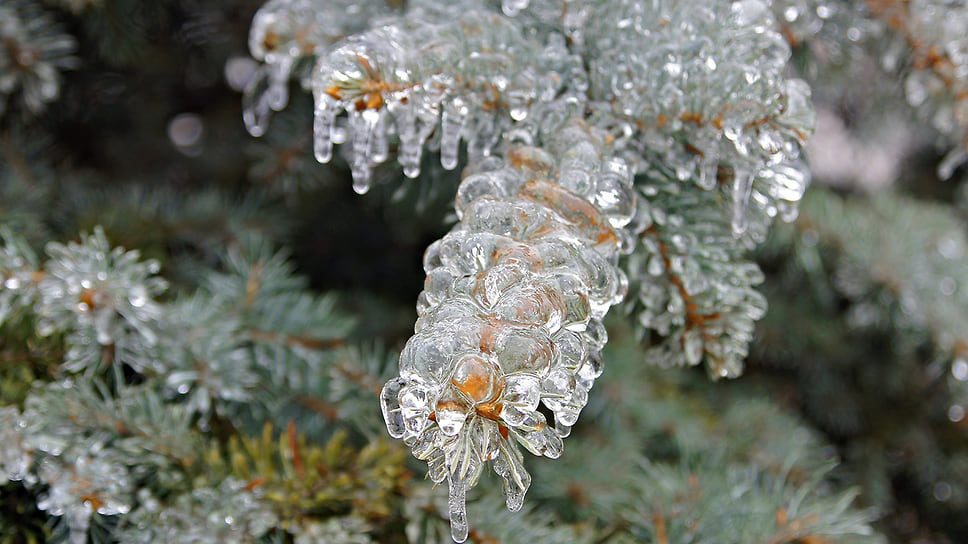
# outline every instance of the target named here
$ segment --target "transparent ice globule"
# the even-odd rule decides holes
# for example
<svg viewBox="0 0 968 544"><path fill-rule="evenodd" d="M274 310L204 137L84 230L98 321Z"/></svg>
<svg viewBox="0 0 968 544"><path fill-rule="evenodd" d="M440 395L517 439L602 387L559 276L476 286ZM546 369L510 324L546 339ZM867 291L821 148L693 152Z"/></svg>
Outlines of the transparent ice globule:
<svg viewBox="0 0 968 544"><path fill-rule="evenodd" d="M454 541L462 542L468 535L465 499L467 489L475 485L488 462L504 480L508 509L519 510L531 481L519 445L533 454L556 459L588 398L590 388L602 371L601 350L608 339L602 321L609 307L623 299L628 281L617 265L618 256L630 245L623 228L632 220L636 204L629 171L623 162L606 155L601 141L581 121L568 124L546 148L520 147L509 151L506 158L491 157L467 168L455 201L460 223L426 251L424 264L427 278L419 300L415 333L400 355L400 376L389 381L381 392L381 405L389 433L409 445L415 457L427 461L429 476L435 483L448 482L450 518Z"/></svg>

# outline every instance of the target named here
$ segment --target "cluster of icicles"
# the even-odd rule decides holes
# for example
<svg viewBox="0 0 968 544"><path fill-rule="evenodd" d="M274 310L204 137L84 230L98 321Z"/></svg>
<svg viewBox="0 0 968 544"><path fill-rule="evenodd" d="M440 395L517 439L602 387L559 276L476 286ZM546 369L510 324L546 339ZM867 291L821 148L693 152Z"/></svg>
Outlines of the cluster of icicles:
<svg viewBox="0 0 968 544"><path fill-rule="evenodd" d="M519 510L530 481L518 444L536 455L557 458L602 368L601 350L608 339L602 321L609 307L623 299L628 280L617 265L618 256L631 246L629 228L636 206L631 176L624 162L604 155L602 143L581 121L568 124L546 148L520 147L507 152L507 160L492 156L466 170L455 201L460 223L425 253L426 283L418 302L419 320L400 357L400 376L386 383L380 399L389 434L411 446L414 456L429 463L429 477L437 484L447 480L453 540L461 543L468 535L465 507L465 490L475 485L488 460L504 480L508 509ZM547 421L538 404L554 413L554 421Z"/></svg>
<svg viewBox="0 0 968 544"><path fill-rule="evenodd" d="M284 109L288 103L290 79L303 59L312 59L322 54L347 32L362 31L370 18L389 14L390 10L384 0L270 0L254 15L248 40L251 56L263 63L249 81L243 93L243 119L250 134L258 137L265 133L272 112ZM302 84L308 86L308 80Z"/></svg>
<svg viewBox="0 0 968 544"><path fill-rule="evenodd" d="M321 164L331 161L334 144L347 144L355 191L363 194L371 187L372 169L394 154L408 178L418 177L424 147L439 148L441 165L446 169L456 168L462 139L472 161L487 155L513 123L527 118L535 102L545 103L556 97L578 59L562 60L570 56L562 38L546 44L526 37L520 24L498 14L455 6L415 6L404 16L384 19L375 27L336 42L341 26L325 15L333 10L320 5L321 0L273 0L260 9L253 21L249 44L253 57L264 62L247 87L243 99L243 117L252 136L264 135L271 112L283 109L288 101L288 80L303 60L316 59L312 69L299 71L304 86L311 87L315 102L314 125L314 156ZM374 0L352 2L363 13Z"/></svg>

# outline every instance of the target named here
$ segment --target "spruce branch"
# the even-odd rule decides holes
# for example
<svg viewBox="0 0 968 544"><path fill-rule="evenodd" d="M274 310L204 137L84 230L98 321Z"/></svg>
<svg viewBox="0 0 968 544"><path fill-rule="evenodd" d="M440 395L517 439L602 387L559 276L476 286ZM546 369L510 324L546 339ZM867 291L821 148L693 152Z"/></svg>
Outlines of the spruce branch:
<svg viewBox="0 0 968 544"><path fill-rule="evenodd" d="M766 301L753 287L764 280L756 264L743 260L750 245L749 241L736 237L721 202L714 193L682 191L678 182L660 175L639 180L645 202L643 224L648 226L641 232L639 242L626 267L636 296L627 303L627 311L636 315L644 340L653 330L659 337L647 358L660 366L697 365L704 361L711 377L734 377L740 374L755 321L765 313Z"/></svg>
<svg viewBox="0 0 968 544"><path fill-rule="evenodd" d="M34 115L43 111L47 103L57 99L60 92L60 70L75 68L77 59L72 56L77 46L75 39L62 31L60 27L46 11L30 0L9 0L0 5L0 82L0 117L6 112L9 96L19 90L26 115Z"/></svg>
<svg viewBox="0 0 968 544"><path fill-rule="evenodd" d="M283 110L289 101L289 80L295 74L305 88L309 86L307 71L317 57L326 53L334 44L348 35L364 30L370 20L389 15L399 7L399 2L394 0L372 0L362 3L342 0L338 2L318 0L272 0L263 5L254 16L248 41L251 55L263 63L245 87L243 98L243 117L248 130L254 137L265 134L272 111Z"/></svg>
<svg viewBox="0 0 968 544"><path fill-rule="evenodd" d="M394 128L399 140L397 157L407 177L419 176L422 150L429 140L440 149L443 168L456 168L460 141L466 141L472 161L490 153L513 123L531 117L533 123L562 114L547 109L572 81L561 76L576 71L576 60L558 40L545 44L526 34L517 22L485 11L456 6L445 8L428 4L417 5L400 18L346 40L320 60L314 69L313 90L316 102L314 151L318 161L329 162L335 140L352 142L351 164L356 192L369 191L372 167L386 160L389 152L388 131ZM336 128L336 117L344 111L347 115L350 134L344 137ZM548 131L564 119L560 118L542 129Z"/></svg>
<svg viewBox="0 0 968 544"><path fill-rule="evenodd" d="M843 281L837 285L845 295L853 299L861 299L873 284L886 288L901 305L902 314L897 317L910 320L929 331L935 342L942 350L960 357L968 356L968 332L962 329L968 304L965 290L960 286L968 284L965 275L968 246L961 219L940 206L921 203L901 197L881 195L863 203L854 199L841 199L829 193L817 191L804 207L805 215L796 222L798 229L823 242L832 244L844 255L840 265L863 274L851 276L850 283ZM921 228L913 230L898 227L917 223Z"/></svg>
<svg viewBox="0 0 968 544"><path fill-rule="evenodd" d="M456 209L461 222L425 254L426 283L418 303L419 322L400 359L400 377L388 381L379 398L390 435L405 440L417 458L429 461L429 477L439 484L446 478L450 492L449 511L454 540L463 541L469 533L464 503L466 491L475 485L487 462L493 460L495 471L504 478L508 510L519 510L532 478L524 469L518 443L534 454L556 459L588 396L588 392L603 369L600 352L608 337L601 320L627 287L624 275L614 266L622 247L617 229L630 223L636 207L626 163L609 156L598 132L577 119L562 128L546 149L523 147L509 149L506 160L492 159L470 168L458 191ZM540 402L555 415L553 424L537 409Z"/></svg>
<svg viewBox="0 0 968 544"><path fill-rule="evenodd" d="M866 5L874 19L878 20L897 33L907 46L907 64L910 71L905 82L906 97L913 107L929 109L934 126L952 139L955 146L938 166L939 177L949 179L956 168L968 160L968 77L961 68L968 46L968 42L961 31L968 19L963 13L967 6L961 1L952 5L935 1L901 2L890 0L867 0Z"/></svg>

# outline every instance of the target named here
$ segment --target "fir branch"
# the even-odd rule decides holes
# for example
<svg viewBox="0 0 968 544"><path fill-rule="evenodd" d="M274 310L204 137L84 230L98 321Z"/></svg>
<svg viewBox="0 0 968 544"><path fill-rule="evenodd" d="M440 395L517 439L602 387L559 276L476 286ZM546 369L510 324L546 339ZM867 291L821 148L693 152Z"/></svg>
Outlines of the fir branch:
<svg viewBox="0 0 968 544"><path fill-rule="evenodd" d="M206 456L206 468L198 473L217 479L226 477L247 482L246 490L257 491L263 502L272 508L287 530L298 535L314 522L337 516L348 516L369 522L369 532L378 532L381 521L389 518L396 508L394 503L402 485L409 477L403 465L404 452L384 441L370 443L360 450L348 446L346 434L336 433L325 446L310 445L291 422L278 437L268 422L259 438L233 437L225 451L214 451Z"/></svg>
<svg viewBox="0 0 968 544"><path fill-rule="evenodd" d="M398 158L407 177L418 176L423 148L430 138L441 148L441 163L447 170L457 167L460 140L466 140L472 161L488 154L515 120L560 116L562 112L544 111L571 82L559 74L574 72L577 59L569 55L562 43L554 41L545 46L524 32L518 23L480 9L467 10L465 6L443 7L427 4L408 11L406 15L381 27L350 38L318 61L312 81L316 105L314 154L321 163L330 161L337 114L347 112L353 143L351 166L356 192L369 191L372 166L388 159L388 126L395 126L400 142ZM541 128L548 135L564 118L555 119Z"/></svg>
<svg viewBox="0 0 968 544"><path fill-rule="evenodd" d="M850 272L861 272L874 283L887 288L902 305L903 316L928 329L939 347L960 357L968 357L968 333L961 326L968 320L966 295L968 291L959 287L968 284L968 278L964 277L968 244L960 218L940 206L922 203L900 197L881 195L863 203L854 199L841 199L829 193L816 191L804 209L804 214L796 223L799 230L835 246L844 256L843 266L850 266ZM863 277L845 275L839 286L848 297L861 298L867 290ZM919 229L904 229L901 225L919 224Z"/></svg>
<svg viewBox="0 0 968 544"><path fill-rule="evenodd" d="M5 113L9 95L19 89L26 115L35 115L43 111L48 103L58 98L60 91L60 70L75 68L77 59L71 55L77 47L75 39L62 31L60 27L48 13L30 0L10 0L0 6L0 79L0 117Z"/></svg>
<svg viewBox="0 0 968 544"><path fill-rule="evenodd" d="M303 348L313 350L327 350L342 346L345 342L344 338L322 339L314 338L306 336L289 335L272 331L267 331L255 329L247 329L247 336L254 341L272 344L283 344L293 348Z"/></svg>
<svg viewBox="0 0 968 544"><path fill-rule="evenodd" d="M765 299L752 288L764 279L755 264L743 260L750 243L735 236L720 201L714 194L683 191L677 181L659 173L639 179L646 202L641 223L648 226L641 232L639 242L626 267L636 296L626 304L627 311L637 314L638 322L644 329L643 338L648 341L644 331L655 331L661 338L649 353L649 359L660 366L697 365L704 361L711 377L735 377L740 373L748 344L752 338L753 322L763 316L766 308Z"/></svg>

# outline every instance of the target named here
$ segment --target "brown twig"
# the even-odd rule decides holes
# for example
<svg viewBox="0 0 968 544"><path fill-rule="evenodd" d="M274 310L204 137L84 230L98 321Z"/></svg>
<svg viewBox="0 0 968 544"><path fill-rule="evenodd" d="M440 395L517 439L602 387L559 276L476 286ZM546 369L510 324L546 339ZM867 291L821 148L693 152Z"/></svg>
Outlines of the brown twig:
<svg viewBox="0 0 968 544"><path fill-rule="evenodd" d="M374 377L370 375L352 368L346 364L345 359L337 362L334 366L338 373L363 389L370 391L375 395L379 396L382 390L383 385L377 381Z"/></svg>
<svg viewBox="0 0 968 544"><path fill-rule="evenodd" d="M321 339L304 336L294 335L257 329L250 329L247 331L250 340L259 342L283 344L289 347L300 347L313 350L327 350L342 346L345 342L344 338Z"/></svg>
<svg viewBox="0 0 968 544"><path fill-rule="evenodd" d="M652 225L642 233L642 236L650 235L655 237L658 243L659 255L663 262L666 275L670 282L676 289L683 301L685 307L686 329L697 328L701 332L704 343L715 341L715 337L708 333L706 327L706 321L719 319L722 315L717 312L705 314L701 313L699 306L686 289L683 280L672 271L668 246L661 239L660 234L656 226ZM717 371L721 361L707 353L713 359L713 365Z"/></svg>

